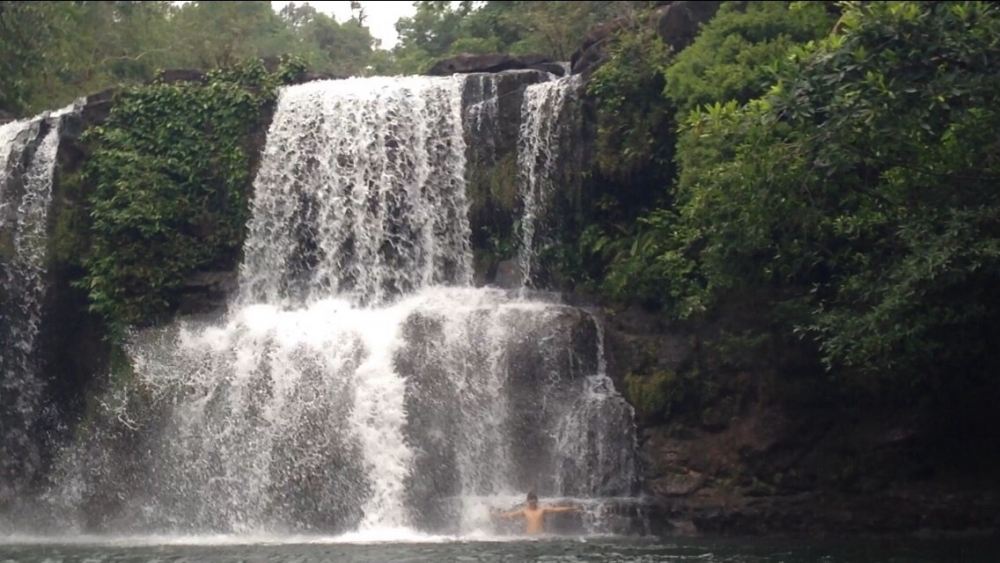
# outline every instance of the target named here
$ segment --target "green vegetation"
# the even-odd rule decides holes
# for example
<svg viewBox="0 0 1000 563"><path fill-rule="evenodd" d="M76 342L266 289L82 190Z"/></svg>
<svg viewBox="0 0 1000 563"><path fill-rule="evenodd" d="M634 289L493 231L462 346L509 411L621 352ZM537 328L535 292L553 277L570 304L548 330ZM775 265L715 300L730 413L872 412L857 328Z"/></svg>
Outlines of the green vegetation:
<svg viewBox="0 0 1000 563"><path fill-rule="evenodd" d="M587 91L598 100L598 132L599 212L580 238L581 262L592 264L582 276L616 299L637 300L655 307L669 306L672 310L687 314L699 308L686 288L699 275L667 233L688 227L675 219L678 125L687 113L685 108L701 103L737 103L728 96L747 97L765 92L767 72L774 72L798 37L805 42L825 35L834 25L824 6L817 3L724 3L718 14L703 27L695 43L673 56L657 35L650 32L651 23L641 21L621 32L609 51L609 60L595 72ZM690 148L688 155L707 148L698 146Z"/></svg>
<svg viewBox="0 0 1000 563"><path fill-rule="evenodd" d="M664 44L647 23L641 23L635 32L621 34L608 54L608 61L594 72L588 84L588 92L598 101L597 162L599 171L608 178L628 181L644 168L670 169L673 155L673 107L661 94L664 84L663 74L670 60L669 48Z"/></svg>
<svg viewBox="0 0 1000 563"><path fill-rule="evenodd" d="M822 38L831 31L834 22L826 4L819 2L728 2L720 7L719 11L700 33L696 42L679 53L666 72L666 96L673 101L679 115L684 116L694 109L719 102L734 100L742 104L765 93L774 82L777 71L791 48Z"/></svg>
<svg viewBox="0 0 1000 563"><path fill-rule="evenodd" d="M567 61L592 25L615 17L632 15L649 2L584 1L580 2L466 2L416 1L416 14L397 23L401 41L391 51L382 49L368 29L366 12L360 3L353 3L351 18L341 23L305 2L289 3L278 12L266 1L189 2L145 1L28 2L0 0L0 111L24 116L67 104L75 98L111 87L147 82L161 69L193 69L205 71L228 67L247 59L276 59L287 54L302 59L312 72L338 76L424 72L437 58L460 53L536 53Z"/></svg>
<svg viewBox="0 0 1000 563"><path fill-rule="evenodd" d="M405 73L422 72L441 57L463 53L504 53L521 54L536 53L546 55L556 60L569 60L590 28L595 24L615 17L630 16L649 2L578 1L573 2L490 1L477 3L466 1L456 3L441 1L415 1L417 11L413 17L399 19L396 25L400 38L399 44L392 52L395 62L394 70Z"/></svg>
<svg viewBox="0 0 1000 563"><path fill-rule="evenodd" d="M266 109L273 101L279 84L302 69L294 60L283 64L277 73L268 73L260 60L208 74L204 83L156 83L132 88L119 95L107 122L86 132L85 141L93 148L83 173L92 186L91 205L91 248L84 262L87 274L81 283L89 292L91 309L105 316L115 327L152 322L173 308L176 292L187 275L196 269L222 261L234 262L242 243L247 212L251 165L247 147L249 135L262 127Z"/></svg>
<svg viewBox="0 0 1000 563"><path fill-rule="evenodd" d="M677 372L659 369L646 374L629 373L625 378L625 394L632 405L636 408L637 414L648 422L659 419L665 420L675 416L688 415L700 419L715 416L714 412L706 405L719 400L719 390L715 382L700 376L698 370L690 369Z"/></svg>
<svg viewBox="0 0 1000 563"><path fill-rule="evenodd" d="M666 71L665 96L681 110L695 108L679 129L676 153L678 179L662 187L660 203L631 224L595 224L583 235L582 246L606 260L598 282L613 296L655 304L677 318L712 316L724 301L738 297L765 301L771 314L759 321L761 331L776 328L814 344L827 368L845 385L904 396L917 389L939 388L950 373L964 374L956 386L988 376L997 365L1000 259L1000 201L994 186L1000 174L999 106L1000 9L984 2L940 3L845 3L837 26L814 5L726 6Z"/></svg>
<svg viewBox="0 0 1000 563"><path fill-rule="evenodd" d="M64 105L79 96L94 93L107 87L147 82L161 69L184 68L206 70L227 67L249 58L274 58L291 54L304 60L312 71L336 74L362 74L378 60L373 39L364 23L364 12L357 8L352 19L341 23L307 5L288 4L280 13L274 13L269 2L204 2L134 1L42 2L0 1L0 110L19 115L28 115Z"/></svg>

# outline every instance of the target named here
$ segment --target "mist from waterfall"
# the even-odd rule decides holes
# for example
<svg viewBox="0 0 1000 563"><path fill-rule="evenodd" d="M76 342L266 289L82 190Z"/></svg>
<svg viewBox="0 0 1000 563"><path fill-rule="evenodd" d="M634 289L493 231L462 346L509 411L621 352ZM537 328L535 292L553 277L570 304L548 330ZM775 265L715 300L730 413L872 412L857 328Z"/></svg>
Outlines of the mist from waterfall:
<svg viewBox="0 0 1000 563"><path fill-rule="evenodd" d="M489 510L510 507L532 488L544 497L577 497L595 508L601 498L630 496L635 486L633 413L605 373L601 325L590 312L560 303L555 294L527 299L513 291L472 287L472 257L465 181L468 119L495 120L495 88L481 81L481 111L462 108L462 94L472 76L353 79L314 82L282 89L258 171L238 290L223 318L185 320L132 334L127 349L134 374L103 397L100 419L64 455L47 500L69 525L131 533L247 533L286 531L414 530L455 533L494 532ZM559 113L559 96L545 96L537 111ZM596 507L586 518L599 531Z"/></svg>

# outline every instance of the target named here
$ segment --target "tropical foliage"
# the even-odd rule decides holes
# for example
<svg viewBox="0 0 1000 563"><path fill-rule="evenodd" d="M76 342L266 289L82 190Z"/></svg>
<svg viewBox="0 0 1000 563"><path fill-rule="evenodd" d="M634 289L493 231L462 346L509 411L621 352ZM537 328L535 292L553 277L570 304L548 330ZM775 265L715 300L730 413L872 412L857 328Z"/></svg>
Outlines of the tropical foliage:
<svg viewBox="0 0 1000 563"><path fill-rule="evenodd" d="M202 2L134 1L42 2L0 1L0 109L17 115L27 115L64 105L73 99L112 86L139 83L152 79L158 70L178 68L208 70L230 66L250 58L275 58L291 54L304 60L317 73L364 74L374 59L375 43L363 21L363 13L357 9L353 18L341 23L307 5L289 4L276 14L268 2Z"/></svg>
<svg viewBox="0 0 1000 563"><path fill-rule="evenodd" d="M401 43L392 51L396 62L395 70L406 73L423 71L440 57L462 53L490 53L503 52L517 54L536 53L546 55L556 60L568 61L588 31L594 24L614 18L630 15L646 6L649 2L574 1L573 2L494 1L476 2L418 1L415 16L400 19L396 25Z"/></svg>
<svg viewBox="0 0 1000 563"><path fill-rule="evenodd" d="M248 136L262 128L266 110L275 98L277 86L302 70L300 62L288 61L275 73L268 73L261 61L255 61L209 74L204 82L160 83L134 87L119 95L105 124L89 129L83 138L93 151L84 168L85 181L91 184L91 247L83 262L87 273L80 283L89 293L91 308L109 320L115 327L153 322L172 309L183 280L196 269L227 261L231 267L242 244L249 192L251 167Z"/></svg>
<svg viewBox="0 0 1000 563"><path fill-rule="evenodd" d="M1000 264L1000 203L995 187L999 175L1000 79L994 70L1000 62L1000 10L990 3L847 3L836 27L821 41L784 41L784 55L762 48L760 64L749 64L742 83L715 84L692 79L693 60L705 58L705 42L718 42L712 26L732 23L732 7L706 27L688 55L679 56L667 72L667 94L682 106L708 102L684 121L677 146L678 179L670 191L671 204L646 214L628 237L604 244L615 248L603 286L620 297L644 297L682 318L710 313L728 295L748 292L772 304L773 321L816 345L827 367L868 387L904 376L912 385L933 384L946 372L987 373L996 355ZM795 6L783 12L771 9L744 12L757 18L799 18ZM760 97L747 101L756 92L763 92L757 68L767 67L771 87ZM732 63L718 58L699 72L707 78ZM789 29L772 22L767 29Z"/></svg>

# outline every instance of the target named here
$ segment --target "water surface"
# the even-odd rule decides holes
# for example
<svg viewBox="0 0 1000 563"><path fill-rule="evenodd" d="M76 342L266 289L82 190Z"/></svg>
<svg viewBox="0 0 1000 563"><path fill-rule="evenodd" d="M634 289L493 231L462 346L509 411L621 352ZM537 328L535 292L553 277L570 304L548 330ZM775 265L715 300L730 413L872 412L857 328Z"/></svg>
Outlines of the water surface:
<svg viewBox="0 0 1000 563"><path fill-rule="evenodd" d="M994 562L1000 560L1000 550L996 542L982 539L926 540L905 539L840 542L828 541L809 543L785 540L764 540L752 538L716 540L691 539L599 538L486 539L470 541L438 536L413 537L411 541L382 541L355 535L334 537L323 536L263 537L206 536L190 537L86 537L60 538L14 537L0 538L0 561L117 563L214 561L219 562L295 562L302 563L326 561L357 562L524 561L567 562L651 562L658 561L794 563L815 562L833 563L888 562Z"/></svg>

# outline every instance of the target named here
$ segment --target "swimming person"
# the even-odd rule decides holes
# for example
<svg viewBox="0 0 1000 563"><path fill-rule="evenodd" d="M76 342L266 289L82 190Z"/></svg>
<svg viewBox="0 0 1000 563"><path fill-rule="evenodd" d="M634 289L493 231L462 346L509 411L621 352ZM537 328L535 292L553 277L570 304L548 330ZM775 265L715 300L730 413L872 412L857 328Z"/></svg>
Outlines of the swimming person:
<svg viewBox="0 0 1000 563"><path fill-rule="evenodd" d="M508 519L519 517L523 517L525 521L526 533L530 535L539 534L543 532L544 528L544 518L546 514L572 512L581 510L579 507L572 506L540 507L538 504L538 496L532 491L527 494L527 506L523 508L511 511L495 513L495 515L501 518Z"/></svg>

